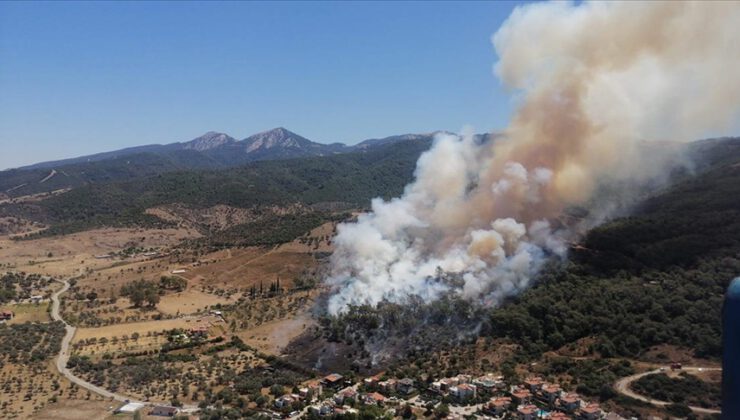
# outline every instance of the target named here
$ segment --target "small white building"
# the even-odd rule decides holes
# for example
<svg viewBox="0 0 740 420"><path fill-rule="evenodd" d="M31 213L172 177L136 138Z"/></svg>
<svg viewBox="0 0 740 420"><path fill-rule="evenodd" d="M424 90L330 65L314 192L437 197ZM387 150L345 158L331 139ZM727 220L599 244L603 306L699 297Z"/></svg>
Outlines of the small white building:
<svg viewBox="0 0 740 420"><path fill-rule="evenodd" d="M114 411L115 414L125 413L128 414L132 414L143 408L146 405L142 403L133 402L129 402Z"/></svg>

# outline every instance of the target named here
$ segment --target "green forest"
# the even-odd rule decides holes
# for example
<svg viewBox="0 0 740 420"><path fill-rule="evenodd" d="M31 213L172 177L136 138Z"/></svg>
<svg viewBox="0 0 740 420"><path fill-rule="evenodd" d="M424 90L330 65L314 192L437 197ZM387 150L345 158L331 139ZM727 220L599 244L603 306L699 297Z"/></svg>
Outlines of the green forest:
<svg viewBox="0 0 740 420"><path fill-rule="evenodd" d="M379 196L387 198L400 195L405 185L411 180L418 156L429 147L429 141L410 141L378 147L362 152L321 157L257 162L246 166L232 169L177 172L170 172L126 182L92 183L35 203L9 204L0 206L0 216L20 216L52 225L40 235L66 234L101 226L167 226L165 222L143 213L145 209L162 204L179 203L199 208L221 204L245 208L253 208L301 203L319 212L326 208L337 209L367 208L371 199ZM246 226L229 233L236 235L250 226Z"/></svg>

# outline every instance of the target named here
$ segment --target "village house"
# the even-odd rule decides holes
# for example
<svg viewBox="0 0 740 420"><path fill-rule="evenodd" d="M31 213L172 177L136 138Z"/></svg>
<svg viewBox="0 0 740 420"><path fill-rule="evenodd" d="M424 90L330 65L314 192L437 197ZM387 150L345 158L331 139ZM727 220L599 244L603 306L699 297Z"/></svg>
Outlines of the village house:
<svg viewBox="0 0 740 420"><path fill-rule="evenodd" d="M544 383L544 382L541 377L528 377L524 382L525 386L528 388L531 393L536 394L542 387Z"/></svg>
<svg viewBox="0 0 740 420"><path fill-rule="evenodd" d="M465 401L476 397L477 391L477 387L474 385L466 383L463 383L456 386L451 387L449 394L454 397L459 401Z"/></svg>
<svg viewBox="0 0 740 420"><path fill-rule="evenodd" d="M310 406L308 411L315 415L322 416L327 416L333 413L333 407L330 405L325 403L323 404Z"/></svg>
<svg viewBox="0 0 740 420"><path fill-rule="evenodd" d="M488 374L474 379L472 383L478 387L490 392L497 388L501 388L505 386L505 383L502 376L497 376L490 374Z"/></svg>
<svg viewBox="0 0 740 420"><path fill-rule="evenodd" d="M381 405L385 402L385 398L383 395L376 392L372 392L374 393L368 393L363 395L362 397L362 401L366 404L370 405L372 404Z"/></svg>
<svg viewBox="0 0 740 420"><path fill-rule="evenodd" d="M341 375L337 373L333 373L323 378L322 382L322 386L323 385L329 388L336 388L342 385L344 377Z"/></svg>
<svg viewBox="0 0 740 420"><path fill-rule="evenodd" d="M389 380L379 382L378 387L381 391L386 393L386 394L395 392L397 388L398 381L394 379L387 379Z"/></svg>
<svg viewBox="0 0 740 420"><path fill-rule="evenodd" d="M299 396L295 394L287 394L275 399L274 404L277 408L291 407L293 403L299 401Z"/></svg>
<svg viewBox="0 0 740 420"><path fill-rule="evenodd" d="M363 383L364 387L369 390L373 390L377 388L378 382L378 378L374 377L364 378Z"/></svg>
<svg viewBox="0 0 740 420"><path fill-rule="evenodd" d="M299 396L303 399L309 401L313 401L317 399L321 396L322 391L322 387L319 381L313 381L308 383L305 387L299 389Z"/></svg>
<svg viewBox="0 0 740 420"><path fill-rule="evenodd" d="M531 402L532 396L531 392L527 389L515 387L511 392L511 396L514 403L519 404L528 404Z"/></svg>
<svg viewBox="0 0 740 420"><path fill-rule="evenodd" d="M602 414L602 411L599 405L595 403L588 403L585 407L581 408L580 413L580 418L587 420L595 420L600 418Z"/></svg>
<svg viewBox="0 0 740 420"><path fill-rule="evenodd" d="M544 384L541 389L539 394L542 401L552 406L553 406L560 395L562 390L560 386L555 384Z"/></svg>
<svg viewBox="0 0 740 420"><path fill-rule="evenodd" d="M489 402L486 407L487 411L492 414L496 416L500 416L506 412L510 406L512 401L511 397L493 397Z"/></svg>
<svg viewBox="0 0 740 420"><path fill-rule="evenodd" d="M208 327L204 325L201 325L190 328L188 331L189 336L192 338L207 338L208 336Z"/></svg>
<svg viewBox="0 0 740 420"><path fill-rule="evenodd" d="M551 420L571 420L571 416L562 412L560 412L556 411L549 414L546 418L546 419Z"/></svg>
<svg viewBox="0 0 740 420"><path fill-rule="evenodd" d="M430 387L432 391L436 392L443 395L449 392L451 388L460 384L470 382L470 375L459 375L454 377L441 379L432 383Z"/></svg>
<svg viewBox="0 0 740 420"><path fill-rule="evenodd" d="M344 403L347 399L351 399L356 400L357 395L357 391L352 388L347 388L335 394L334 399L335 403L340 405Z"/></svg>
<svg viewBox="0 0 740 420"><path fill-rule="evenodd" d="M524 420L534 420L537 416L539 409L535 405L530 404L526 405L522 405L517 408L517 415L519 419Z"/></svg>
<svg viewBox="0 0 740 420"><path fill-rule="evenodd" d="M346 415L355 415L359 413L359 411L355 409L350 407L345 406L343 407L335 407L334 410L334 414L339 416Z"/></svg>
<svg viewBox="0 0 740 420"><path fill-rule="evenodd" d="M11 311L3 310L5 311L0 311L0 321L9 320L13 318L14 314L12 311Z"/></svg>
<svg viewBox="0 0 740 420"><path fill-rule="evenodd" d="M573 413L580 407L581 401L580 396L575 393L567 393L569 394L561 395L557 403L558 408L568 413Z"/></svg>
<svg viewBox="0 0 740 420"><path fill-rule="evenodd" d="M407 395L412 393L415 391L413 379L408 378L404 378L398 382L397 387L398 392Z"/></svg>
<svg viewBox="0 0 740 420"><path fill-rule="evenodd" d="M148 415L154 416L173 417L177 414L178 410L176 407L166 406L154 406Z"/></svg>

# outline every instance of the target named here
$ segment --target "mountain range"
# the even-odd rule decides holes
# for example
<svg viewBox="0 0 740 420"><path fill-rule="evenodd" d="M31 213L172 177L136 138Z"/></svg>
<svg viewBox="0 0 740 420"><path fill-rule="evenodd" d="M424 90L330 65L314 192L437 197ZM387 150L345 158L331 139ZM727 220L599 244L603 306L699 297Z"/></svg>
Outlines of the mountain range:
<svg viewBox="0 0 740 420"><path fill-rule="evenodd" d="M0 198L16 197L78 187L85 184L126 180L175 171L198 169L220 169L239 166L256 161L322 156L355 152L364 152L377 147L412 140L430 143L437 132L422 134L407 134L367 140L351 146L340 143L326 144L312 141L287 129L280 127L238 140L226 134L211 131L189 141L166 144L156 144L139 146L67 159L39 163L19 168L0 171ZM485 139L489 135L480 135Z"/></svg>

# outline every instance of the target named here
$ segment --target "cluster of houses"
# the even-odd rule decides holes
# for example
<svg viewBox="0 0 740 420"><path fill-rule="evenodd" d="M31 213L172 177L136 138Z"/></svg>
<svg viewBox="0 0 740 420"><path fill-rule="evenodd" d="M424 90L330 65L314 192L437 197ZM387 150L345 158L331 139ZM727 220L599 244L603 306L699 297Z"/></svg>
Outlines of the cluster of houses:
<svg viewBox="0 0 740 420"><path fill-rule="evenodd" d="M323 391L323 381L312 381L305 386L299 389L298 394L287 394L277 398L274 402L275 407L281 409L287 407L292 407L297 402L312 402L319 399Z"/></svg>
<svg viewBox="0 0 740 420"><path fill-rule="evenodd" d="M622 418L613 413L605 413L598 404L583 400L578 394L562 390L559 385L546 382L540 377L528 377L521 385L509 386L502 376L487 374L479 377L464 375L440 379L431 383L421 391L434 399L433 394L443 398L449 397L464 405L475 404L482 418L517 418L523 420L545 419L554 420L577 419L581 420L614 419ZM358 392L358 385L353 386L339 374L332 374L301 389L299 394L284 395L275 401L275 406L279 408L290 406L297 400L310 404L308 410L320 416L326 416L357 411L347 405L348 400L367 405L394 405L413 395L417 395L417 386L411 378L381 380L377 377L366 378L362 382L362 392ZM318 402L319 397L324 389L337 390L331 398Z"/></svg>

